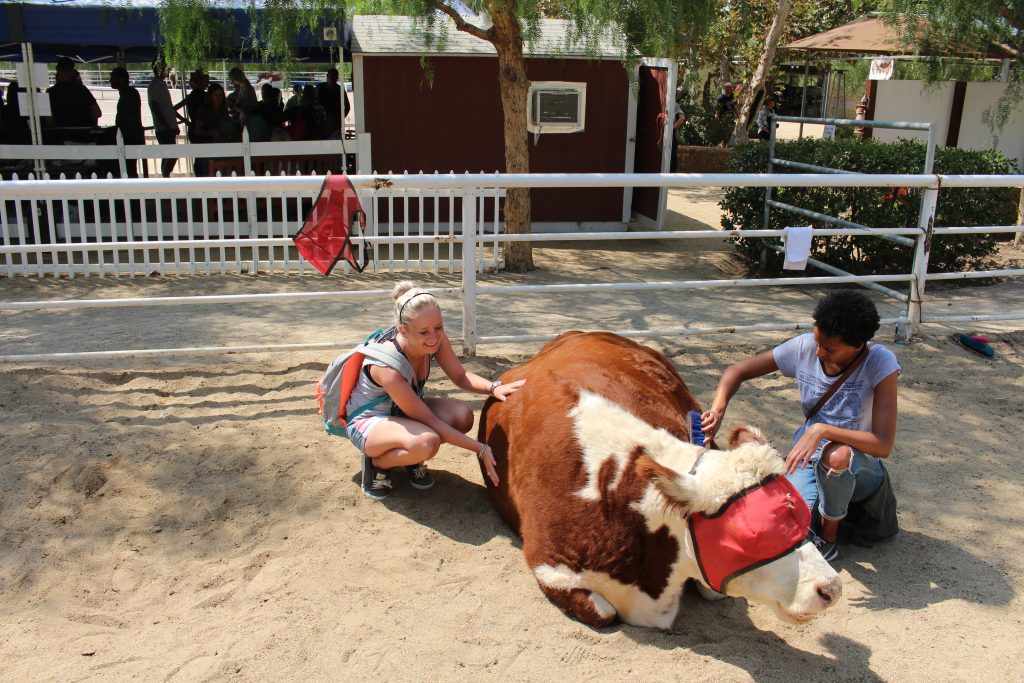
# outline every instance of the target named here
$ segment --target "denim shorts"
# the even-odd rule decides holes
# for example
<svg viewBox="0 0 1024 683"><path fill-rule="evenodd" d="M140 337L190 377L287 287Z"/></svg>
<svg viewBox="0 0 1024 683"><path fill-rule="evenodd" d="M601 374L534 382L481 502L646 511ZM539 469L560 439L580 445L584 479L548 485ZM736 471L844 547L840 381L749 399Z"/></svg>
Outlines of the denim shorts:
<svg viewBox="0 0 1024 683"><path fill-rule="evenodd" d="M365 449L366 440L373 429L379 424L386 421L387 417L376 415L365 416L358 417L350 422L347 427L347 433L352 443L361 453L366 454Z"/></svg>

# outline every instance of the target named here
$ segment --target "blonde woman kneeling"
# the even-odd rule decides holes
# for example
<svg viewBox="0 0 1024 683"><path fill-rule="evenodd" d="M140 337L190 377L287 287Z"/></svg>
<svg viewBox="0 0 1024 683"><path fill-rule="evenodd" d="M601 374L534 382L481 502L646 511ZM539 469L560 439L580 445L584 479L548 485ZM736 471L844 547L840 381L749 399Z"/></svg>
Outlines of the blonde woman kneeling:
<svg viewBox="0 0 1024 683"><path fill-rule="evenodd" d="M487 445L467 436L475 421L470 405L458 400L423 396L433 358L452 382L463 390L491 396L502 402L524 384L525 380L504 384L486 379L466 370L458 359L445 333L441 311L435 296L405 280L397 284L393 290L395 324L385 332L380 341L392 344L409 362L415 374L415 385L410 385L400 372L367 356L347 407L350 414L360 407L388 396L349 422L347 430L352 443L362 452L362 487L365 495L376 500L384 499L392 489L390 472L396 468L406 468L411 486L423 490L431 488L435 483L424 463L436 455L442 443L449 443L477 453L494 485L499 484L494 457Z"/></svg>

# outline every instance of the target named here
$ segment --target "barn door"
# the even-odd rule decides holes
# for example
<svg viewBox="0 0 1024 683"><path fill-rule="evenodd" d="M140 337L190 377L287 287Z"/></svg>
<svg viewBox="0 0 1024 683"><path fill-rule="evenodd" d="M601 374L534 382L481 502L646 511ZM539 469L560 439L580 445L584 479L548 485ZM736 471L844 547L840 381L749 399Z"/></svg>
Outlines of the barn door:
<svg viewBox="0 0 1024 683"><path fill-rule="evenodd" d="M637 125L634 168L635 173L667 173L669 168L671 141L668 119L670 101L669 92L674 93L675 69L667 60L645 61L639 72L639 83L637 103ZM659 226L663 224L668 191L664 188L644 187L634 189L632 206L633 218L644 223Z"/></svg>

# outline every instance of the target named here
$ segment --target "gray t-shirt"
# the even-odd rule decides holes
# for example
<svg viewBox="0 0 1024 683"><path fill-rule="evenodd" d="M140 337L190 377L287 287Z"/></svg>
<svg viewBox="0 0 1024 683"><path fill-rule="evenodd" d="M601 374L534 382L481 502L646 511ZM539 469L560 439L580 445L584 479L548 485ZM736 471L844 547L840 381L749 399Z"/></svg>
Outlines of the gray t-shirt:
<svg viewBox="0 0 1024 683"><path fill-rule="evenodd" d="M157 132L179 132L174 109L168 88L164 80L155 76L150 82L147 88L147 96L151 111L157 111L161 112L162 119L154 114L153 118L154 126Z"/></svg>
<svg viewBox="0 0 1024 683"><path fill-rule="evenodd" d="M871 425L874 389L880 382L894 373L901 373L902 369L892 351L881 345L869 342L868 356L828 401L813 417L798 429L794 439L799 438L807 424L822 423L846 429L870 431ZM817 346L812 333L807 333L793 338L773 349L773 356L782 374L797 379L802 409L806 415L839 377L826 374L816 354Z"/></svg>

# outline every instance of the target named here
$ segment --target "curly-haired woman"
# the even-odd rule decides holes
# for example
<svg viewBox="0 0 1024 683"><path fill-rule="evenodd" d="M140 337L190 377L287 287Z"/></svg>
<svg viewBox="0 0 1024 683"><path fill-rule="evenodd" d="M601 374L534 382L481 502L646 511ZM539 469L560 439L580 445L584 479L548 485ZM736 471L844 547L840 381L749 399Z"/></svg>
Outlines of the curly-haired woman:
<svg viewBox="0 0 1024 683"><path fill-rule="evenodd" d="M889 457L894 443L897 421L897 389L901 368L894 354L882 345L870 342L879 327L879 315L873 302L858 291L837 291L824 296L815 306L813 332L800 335L772 349L731 365L722 375L709 410L702 415L702 426L708 440L719 430L727 405L743 382L778 371L797 380L803 412L808 417L795 433L793 446L786 459L788 476L821 522L812 538L827 561L838 558L836 543L839 522L847 515L849 503L867 499L879 489L886 475L880 459ZM835 383L846 374L845 380L823 404L817 405Z"/></svg>

